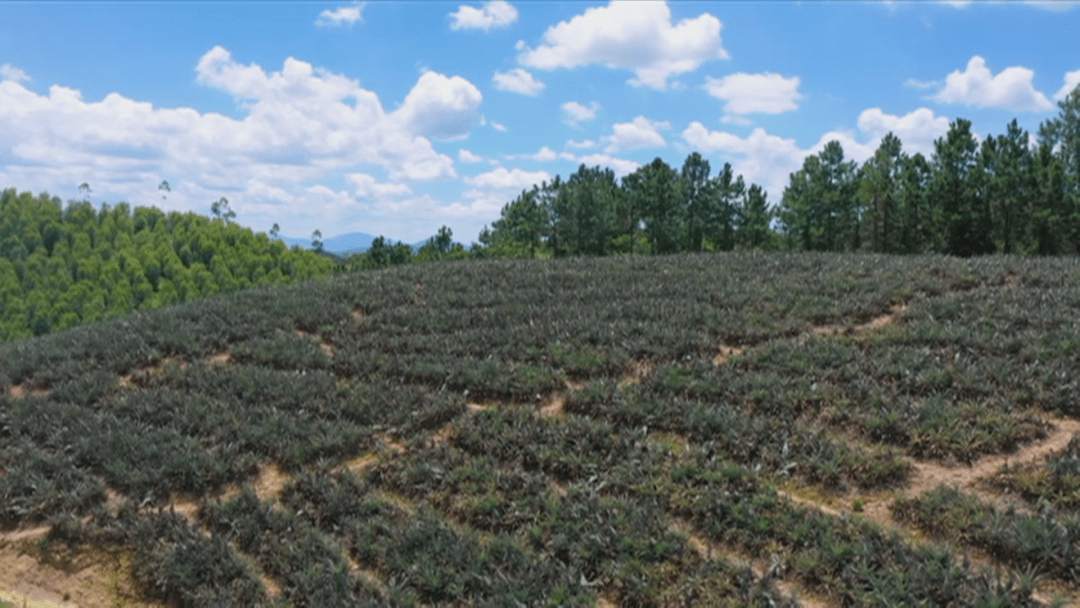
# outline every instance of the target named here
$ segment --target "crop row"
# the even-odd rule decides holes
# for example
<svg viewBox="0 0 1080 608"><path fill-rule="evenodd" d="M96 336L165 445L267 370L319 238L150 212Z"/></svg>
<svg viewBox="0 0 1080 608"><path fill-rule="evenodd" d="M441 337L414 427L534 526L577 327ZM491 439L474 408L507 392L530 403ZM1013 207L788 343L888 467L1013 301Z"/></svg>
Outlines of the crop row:
<svg viewBox="0 0 1080 608"><path fill-rule="evenodd" d="M1045 502L1060 510L1077 510L1080 506L1080 434L1076 434L1070 441L1064 450L1051 456L1044 462L1032 463L1018 467L1009 467L999 472L987 482L989 486L1018 494L1031 503Z"/></svg>
<svg viewBox="0 0 1080 608"><path fill-rule="evenodd" d="M1074 515L1055 516L1049 508L1040 513L1025 513L1010 509L1001 510L975 496L947 486L941 486L920 496L898 501L893 505L893 513L899 519L911 522L934 536L955 540L983 548L1000 561L1011 565L1021 571L1036 575L1049 575L1062 580L1075 581L1080 575L1080 520Z"/></svg>
<svg viewBox="0 0 1080 608"><path fill-rule="evenodd" d="M289 471L325 458L336 462L372 449L377 432L405 437L439 426L465 410L460 397L428 393L418 388L386 382L337 386L334 377L324 372L299 373L242 365L172 364L142 379L144 386L123 389L105 372L62 383L51 394L12 399L5 394L0 412L0 435L4 440L0 458L5 474L0 479L0 496L4 497L0 525L13 526L23 521L38 521L57 508L83 513L105 499L101 482L129 497L163 505L175 491L200 496L251 477L261 462L273 461Z"/></svg>
<svg viewBox="0 0 1080 608"><path fill-rule="evenodd" d="M839 603L855 605L920 604L967 605L998 601L1031 606L1030 587L1012 586L959 562L948 550L929 546L916 547L861 520L839 519L792 503L778 496L763 475L723 458L712 448L695 444L674 452L641 431L614 429L606 423L581 419L545 420L522 410L484 411L455 422L446 442L413 446L408 455L377 466L367 474L368 481L433 508L458 522L491 534L512 534L543 556L584 567L587 580L599 579L626 591L629 572L649 573L646 597L657 602L671 581L662 575L670 565L689 558L686 538L671 532L673 517L684 519L710 541L762 559L773 558L776 568ZM518 441L525 447L516 453L509 446ZM626 595L619 602L628 604L635 595Z"/></svg>

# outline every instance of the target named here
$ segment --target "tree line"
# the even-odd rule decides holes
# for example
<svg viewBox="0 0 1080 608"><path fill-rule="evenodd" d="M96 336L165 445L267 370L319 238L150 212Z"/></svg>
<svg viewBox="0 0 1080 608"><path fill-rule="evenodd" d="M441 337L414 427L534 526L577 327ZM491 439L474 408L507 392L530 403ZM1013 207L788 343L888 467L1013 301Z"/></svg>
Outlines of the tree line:
<svg viewBox="0 0 1080 608"><path fill-rule="evenodd" d="M659 158L617 181L612 170L583 165L565 181L558 176L523 192L503 207L499 218L481 232L478 251L485 255L524 257L751 249L780 249L800 251L865 251L902 254L933 253L967 256L997 253L1040 255L1080 253L1080 86L1059 103L1059 115L1042 123L1035 139L1012 120L1003 134L980 140L972 133L970 120L954 119L947 133L935 141L930 159L919 153L908 155L896 134L886 134L873 156L861 165L845 159L841 143L831 140L819 154L808 156L799 170L791 174L778 205L770 206L763 188L734 175L729 162L714 176L709 163L697 151L689 155L678 172Z"/></svg>

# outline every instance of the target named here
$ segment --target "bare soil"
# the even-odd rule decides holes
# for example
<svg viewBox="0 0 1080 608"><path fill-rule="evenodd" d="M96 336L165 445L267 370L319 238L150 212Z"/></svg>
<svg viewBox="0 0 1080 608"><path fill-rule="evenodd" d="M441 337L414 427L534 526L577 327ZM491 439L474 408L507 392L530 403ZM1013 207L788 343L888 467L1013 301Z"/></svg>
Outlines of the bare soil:
<svg viewBox="0 0 1080 608"><path fill-rule="evenodd" d="M25 530L13 535L7 535L0 543L0 599L17 607L44 608L157 607L165 605L140 599L130 575L131 567L129 556L119 552L85 551L75 552L38 543L43 534L36 540L30 533L37 530Z"/></svg>

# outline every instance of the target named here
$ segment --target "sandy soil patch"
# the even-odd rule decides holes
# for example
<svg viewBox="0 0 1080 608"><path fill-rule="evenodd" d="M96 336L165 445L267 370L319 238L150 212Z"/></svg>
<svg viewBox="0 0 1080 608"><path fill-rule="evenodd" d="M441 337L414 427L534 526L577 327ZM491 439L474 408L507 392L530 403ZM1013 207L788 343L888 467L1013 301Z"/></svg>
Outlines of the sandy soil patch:
<svg viewBox="0 0 1080 608"><path fill-rule="evenodd" d="M19 385L13 385L9 387L9 395L14 399L21 399L30 396L47 396L52 392L47 389L28 389L25 385L21 384Z"/></svg>
<svg viewBox="0 0 1080 608"><path fill-rule="evenodd" d="M564 414L564 409L567 399L567 395L563 392L558 392L550 397L543 406L539 410L540 415L546 417L551 418L560 416Z"/></svg>
<svg viewBox="0 0 1080 608"><path fill-rule="evenodd" d="M635 384L639 384L653 371L654 367L651 363L643 361L634 361L628 371L621 379L619 383L620 388Z"/></svg>
<svg viewBox="0 0 1080 608"><path fill-rule="evenodd" d="M210 356L207 360L210 364L223 365L229 364L232 360L231 355L227 352L223 352Z"/></svg>
<svg viewBox="0 0 1080 608"><path fill-rule="evenodd" d="M872 331L878 330L899 320L900 316L906 307L903 305L894 305L886 314L880 315L865 323L852 326L836 325L822 325L816 326L811 329L812 333L819 336L828 336L842 334L849 335L856 334L861 334Z"/></svg>
<svg viewBox="0 0 1080 608"><path fill-rule="evenodd" d="M734 346L724 344L720 344L716 355L713 359L713 364L718 367L727 363L731 357L742 354L744 349Z"/></svg>
<svg viewBox="0 0 1080 608"><path fill-rule="evenodd" d="M16 607L37 608L95 608L115 606L136 607L165 606L140 599L130 575L130 558L121 553L85 552L46 553L36 546L34 541L25 540L20 542L0 541L0 600L11 603Z"/></svg>

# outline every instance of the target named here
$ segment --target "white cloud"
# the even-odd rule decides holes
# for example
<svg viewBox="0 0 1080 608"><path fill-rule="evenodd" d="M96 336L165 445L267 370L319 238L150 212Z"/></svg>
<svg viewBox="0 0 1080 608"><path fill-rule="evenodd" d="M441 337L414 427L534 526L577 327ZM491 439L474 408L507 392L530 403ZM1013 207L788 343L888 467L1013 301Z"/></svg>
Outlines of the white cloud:
<svg viewBox="0 0 1080 608"><path fill-rule="evenodd" d="M728 101L723 110L730 114L747 114L754 113L777 114L798 109L798 101L803 96L797 91L801 80L797 77L786 78L779 74L766 72L759 74L737 73L718 79L707 77L703 87L711 96Z"/></svg>
<svg viewBox="0 0 1080 608"><path fill-rule="evenodd" d="M566 152L556 152L547 146L543 146L539 151L533 154L514 154L506 155L505 158L509 160L524 159L542 162L546 162L560 158L563 159L573 160L575 156Z"/></svg>
<svg viewBox="0 0 1080 608"><path fill-rule="evenodd" d="M595 117L600 105L593 100L588 107L582 104L574 101L570 101L562 104L561 108L566 116L565 120L568 124L575 125L581 122L591 120Z"/></svg>
<svg viewBox="0 0 1080 608"><path fill-rule="evenodd" d="M670 76L695 71L704 61L727 58L728 54L721 45L721 21L707 12L693 19L686 19L672 25L670 8L663 2L618 2L613 0L608 6L589 8L582 14L549 28L543 35L544 44L534 49L519 43L519 61L522 65L548 70L598 64L611 68L631 70L636 76L628 81L631 85L665 89Z"/></svg>
<svg viewBox="0 0 1080 608"><path fill-rule="evenodd" d="M928 81L922 81L912 78L908 78L902 85L908 88L925 89L937 88L942 85L941 81L934 80Z"/></svg>
<svg viewBox="0 0 1080 608"><path fill-rule="evenodd" d="M508 170L502 166L491 171L472 177L464 177L465 182L478 188L497 190L512 190L517 191L530 188L535 184L551 179L551 175L545 171L530 172L516 168Z"/></svg>
<svg viewBox="0 0 1080 608"><path fill-rule="evenodd" d="M627 123L617 123L612 126L613 134L602 138L608 144L604 151L610 153L652 147L666 146L666 142L658 130L671 128L670 122L664 121L651 121L643 116L639 116Z"/></svg>
<svg viewBox="0 0 1080 608"><path fill-rule="evenodd" d="M537 79L529 72L521 68L516 68L508 72L495 72L493 79L496 88L500 90L513 92L525 95L534 96L545 88L545 84Z"/></svg>
<svg viewBox="0 0 1080 608"><path fill-rule="evenodd" d="M507 131L507 127L501 123L495 122L493 121L489 124L491 124L492 128L500 132L505 132Z"/></svg>
<svg viewBox="0 0 1080 608"><path fill-rule="evenodd" d="M452 30L467 29L480 29L487 31L493 27L504 27L515 21L518 15L517 10L511 5L503 0L491 0L483 5L480 9L465 5L460 5L458 11L449 15L454 19L450 26Z"/></svg>
<svg viewBox="0 0 1080 608"><path fill-rule="evenodd" d="M330 27L346 25L351 25L362 19L362 14L363 4L348 6L342 6L332 11L328 10L323 10L319 15L316 21L316 25L322 27Z"/></svg>
<svg viewBox="0 0 1080 608"><path fill-rule="evenodd" d="M1080 85L1080 70L1065 73L1064 79L1064 83L1062 87L1054 96L1054 101L1059 101L1063 100L1075 89Z"/></svg>
<svg viewBox="0 0 1080 608"><path fill-rule="evenodd" d="M724 115L720 120L721 123L728 124L733 124L741 126L748 126L753 124L752 120L742 116L732 115Z"/></svg>
<svg viewBox="0 0 1080 608"><path fill-rule="evenodd" d="M461 162L470 163L475 163L482 162L486 159L478 155L477 155L466 149L460 149L458 153L458 158Z"/></svg>
<svg viewBox="0 0 1080 608"><path fill-rule="evenodd" d="M482 118L478 111L482 98L480 91L469 81L459 76L450 77L431 71L426 71L406 97L401 107L393 113L394 117L400 120L409 127L412 132L418 135L446 140L464 138L472 127L482 123Z"/></svg>
<svg viewBox="0 0 1080 608"><path fill-rule="evenodd" d="M901 140L904 150L909 154L920 152L928 158L933 151L933 141L946 134L949 128L949 119L944 116L936 116L931 109L923 107L915 110L903 116L898 116L884 113L880 108L871 108L863 111L858 118L857 125L862 132L871 137L875 150L880 141L890 131Z"/></svg>
<svg viewBox="0 0 1080 608"><path fill-rule="evenodd" d="M971 58L964 72L954 71L947 76L945 86L931 99L945 103L958 103L978 107L988 107L1018 111L1043 111L1052 109L1053 105L1042 93L1034 89L1032 83L1033 71L1023 67L1009 67L994 77L982 57L977 55Z"/></svg>
<svg viewBox="0 0 1080 608"><path fill-rule="evenodd" d="M579 142L572 140L567 140L566 147L577 149L587 149L595 147L597 145L595 141L587 139Z"/></svg>
<svg viewBox="0 0 1080 608"><path fill-rule="evenodd" d="M1025 4L1053 12L1067 12L1080 7L1080 3L1075 0L1027 0Z"/></svg>
<svg viewBox="0 0 1080 608"><path fill-rule="evenodd" d="M227 50L216 46L202 57L196 69L198 82L236 97L241 116L237 118L185 108L161 108L114 92L99 100L86 100L78 90L55 85L41 95L8 78L0 83L0 183L27 185L65 197L78 195L74 186L85 180L94 187L94 200L127 201L137 204L158 204L169 210L208 212L208 202L226 196L244 224L264 230L276 221L286 228L285 234L331 226L352 228L358 203L352 192L326 189L320 182L374 169L386 172L388 184L359 177L358 189L376 197L408 195L410 188L401 181L457 177L453 158L435 151L430 140L417 134L417 123L406 120L408 112L427 107L454 118L453 103L416 103L416 91L425 89L425 78L468 93L469 85L430 73L422 77L398 113L387 113L377 95L350 78L318 69L290 57L278 72L235 62ZM169 180L173 190L163 202L156 189L162 179ZM475 100L466 95L463 113L467 115Z"/></svg>
<svg viewBox="0 0 1080 608"><path fill-rule="evenodd" d="M848 131L830 131L821 135L816 143L808 148L801 148L794 139L770 134L758 127L745 137L722 131L710 131L700 122L692 122L682 133L683 139L694 149L704 154L719 152L739 157L731 161L735 170L751 183L757 183L770 192L774 200L778 200L789 181L789 175L800 168L806 156L820 152L830 140L839 140L845 154L845 159L862 163L875 152L885 134L891 131L902 140L904 151L909 154L920 152L927 156L933 152L933 140L947 133L949 122L947 118L936 116L928 108L920 108L903 116L886 114L878 108L870 108L859 114L858 125L862 138Z"/></svg>
<svg viewBox="0 0 1080 608"><path fill-rule="evenodd" d="M599 166L603 168L611 168L614 172L616 176L620 178L633 172L641 167L641 163L631 160L613 157L606 154L592 154L574 158L575 161L582 163L588 166Z"/></svg>
<svg viewBox="0 0 1080 608"><path fill-rule="evenodd" d="M364 173L351 173L346 176L356 187L354 192L355 196L362 198L386 198L406 196L412 194L412 190L408 185L399 183L380 183L371 175Z"/></svg>
<svg viewBox="0 0 1080 608"><path fill-rule="evenodd" d="M29 76L21 69L6 63L0 66L0 80L7 80L17 82L31 80Z"/></svg>

